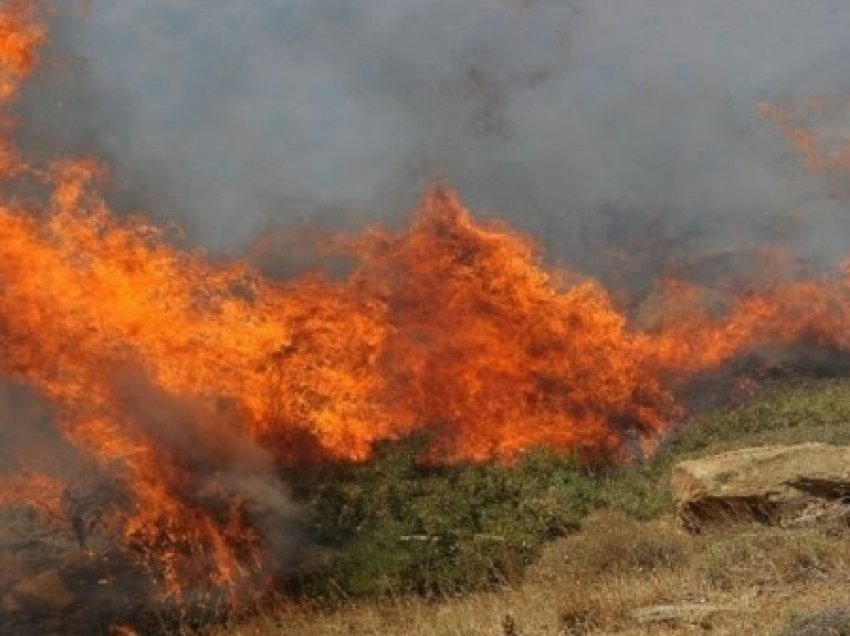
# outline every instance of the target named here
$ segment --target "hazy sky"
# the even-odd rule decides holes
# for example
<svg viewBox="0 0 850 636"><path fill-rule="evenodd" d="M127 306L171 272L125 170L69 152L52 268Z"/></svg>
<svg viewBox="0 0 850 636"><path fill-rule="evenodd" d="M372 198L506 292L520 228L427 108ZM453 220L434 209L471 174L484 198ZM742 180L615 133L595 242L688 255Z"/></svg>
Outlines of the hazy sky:
<svg viewBox="0 0 850 636"><path fill-rule="evenodd" d="M541 237L557 259L582 261L588 235L624 232L652 217L670 237L698 235L705 242L757 237L789 217L803 224L796 230L800 245L813 251L844 250L849 226L846 205L829 199L820 180L808 175L774 125L756 115L757 99L785 100L850 93L850 3L832 0L322 0L93 0L88 13L68 11L59 19L56 43L45 72L24 101L24 135L42 147L94 152L109 159L130 205L145 207L160 218L178 218L197 243L238 249L269 224L309 219L357 226L371 219L401 219L427 184L440 177L455 186L474 207L507 217Z"/></svg>

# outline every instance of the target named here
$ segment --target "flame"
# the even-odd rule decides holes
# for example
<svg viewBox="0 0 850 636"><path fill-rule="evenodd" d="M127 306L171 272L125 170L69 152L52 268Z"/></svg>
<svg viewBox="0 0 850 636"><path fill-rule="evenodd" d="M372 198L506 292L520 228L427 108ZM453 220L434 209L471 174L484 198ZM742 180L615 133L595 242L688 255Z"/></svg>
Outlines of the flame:
<svg viewBox="0 0 850 636"><path fill-rule="evenodd" d="M6 177L25 170L51 193L39 203L0 197L0 374L34 387L56 408L58 425L67 439L119 485L128 502L114 505L109 522L169 594L177 596L200 580L236 590L266 564L262 535L254 528L246 504L221 475L240 448L262 449L278 467L308 460L367 461L376 442L427 431L433 441L424 459L432 462L511 461L538 446L589 454L616 455L633 438L649 447L682 412L673 395L678 384L761 344L790 344L805 338L846 351L849 289L844 275L792 280L725 299L724 311L710 311L700 289L672 278L662 282L659 304L662 320L649 331L635 328L599 284L546 270L534 242L498 221L477 221L453 192L435 187L403 230L373 228L353 236L334 238L331 247L352 257L352 270L340 279L316 273L285 281L268 280L246 262L215 262L200 252L175 249L166 232L144 219L115 216L97 191L106 171L93 160L63 160L40 170L26 168L5 141ZM7 2L0 13L0 102L10 104L46 36L33 2Z"/></svg>
<svg viewBox="0 0 850 636"><path fill-rule="evenodd" d="M850 139L846 130L846 122L850 98L827 97L812 97L796 108L786 108L766 101L758 102L757 109L759 114L775 123L802 158L805 165L810 172L828 177L840 177L850 172ZM831 194L837 197L844 197L848 194L842 189Z"/></svg>
<svg viewBox="0 0 850 636"><path fill-rule="evenodd" d="M21 169L21 163L15 152L9 136L13 128L13 120L6 112L6 108L16 99L23 81L33 70L38 60L38 51L47 39L47 30L43 21L43 10L40 3L29 0L6 0L0 7L0 178L6 178Z"/></svg>
<svg viewBox="0 0 850 636"><path fill-rule="evenodd" d="M66 514L63 508L64 486L59 482L43 474L33 472L26 470L21 470L14 474L0 475L0 509L18 504L28 504L37 506L55 518L64 518Z"/></svg>

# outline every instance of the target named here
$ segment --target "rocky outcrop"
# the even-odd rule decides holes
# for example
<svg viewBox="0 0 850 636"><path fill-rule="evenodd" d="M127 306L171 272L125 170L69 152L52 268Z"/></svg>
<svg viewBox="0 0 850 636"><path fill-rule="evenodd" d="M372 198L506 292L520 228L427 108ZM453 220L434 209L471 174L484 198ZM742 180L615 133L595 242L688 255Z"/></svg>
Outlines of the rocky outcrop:
<svg viewBox="0 0 850 636"><path fill-rule="evenodd" d="M736 519L753 519L767 523L784 525L814 521L824 517L849 516L850 507L850 446L834 446L816 443L789 446L774 446L743 449L705 458L680 462L673 469L671 483L678 514L692 530L697 530L706 522Z"/></svg>

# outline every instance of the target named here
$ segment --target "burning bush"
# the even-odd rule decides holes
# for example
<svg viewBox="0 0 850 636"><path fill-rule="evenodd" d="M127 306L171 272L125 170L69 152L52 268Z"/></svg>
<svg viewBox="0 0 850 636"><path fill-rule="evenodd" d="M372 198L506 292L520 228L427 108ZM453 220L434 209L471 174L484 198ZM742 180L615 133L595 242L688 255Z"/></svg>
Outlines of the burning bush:
<svg viewBox="0 0 850 636"><path fill-rule="evenodd" d="M46 501L84 550L118 553L143 573L157 596L181 603L219 593L234 602L263 593L292 558L297 517L280 474L287 472L307 510L335 522L311 527L319 541L348 547L320 582L342 580L345 593L408 590L445 593L514 579L545 537L565 531L602 495L565 457L577 456L585 466L622 463L649 453L683 413L676 392L690 380L762 345L784 348L801 340L845 353L850 300L846 271L791 277L756 289L728 290L721 303L708 303L701 287L668 277L654 285L660 317L649 330L634 324L599 283L544 267L536 243L499 221L476 219L450 189L429 190L409 223L400 229L372 228L351 236L333 236L322 249L351 258L345 275L317 272L281 281L266 277L246 260L223 261L176 247L167 232L144 218L116 215L99 189L107 171L92 159L60 159L48 165L32 165L10 142L11 124L4 107L0 134L0 376L28 387L51 408L51 430L68 448L69 463L92 476L90 487L106 499L94 515L73 512L76 495L56 465L33 479L40 464L22 452L0 467L0 504L21 502L21 483L44 492L24 498ZM0 7L0 107L11 106L46 37L38 3L10 0ZM413 458L409 451L377 451L382 445L419 435L426 441ZM550 455L527 458L541 447Z"/></svg>

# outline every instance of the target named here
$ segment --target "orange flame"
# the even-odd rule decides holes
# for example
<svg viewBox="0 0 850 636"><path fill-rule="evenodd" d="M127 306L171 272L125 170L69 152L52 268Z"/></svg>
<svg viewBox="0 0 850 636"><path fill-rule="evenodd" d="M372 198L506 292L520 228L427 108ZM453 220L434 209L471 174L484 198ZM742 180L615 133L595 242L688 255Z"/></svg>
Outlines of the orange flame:
<svg viewBox="0 0 850 636"><path fill-rule="evenodd" d="M29 0L6 0L0 7L0 112L4 110L18 95L21 84L37 63L39 49L47 38L47 31L42 20L43 11L40 3ZM12 127L12 120L5 111L0 116L0 177L4 178L21 169L20 160L16 155L9 137Z"/></svg>
<svg viewBox="0 0 850 636"><path fill-rule="evenodd" d="M721 313L707 311L698 289L679 281L665 281L663 321L652 332L633 329L597 282L568 283L542 267L535 244L498 221L477 222L453 193L438 188L428 193L407 228L397 231L375 228L334 243L354 258L352 273L339 280L316 274L282 282L265 279L245 262L217 263L171 246L163 232L142 219L115 217L95 189L103 170L91 160L63 161L38 174L53 194L40 206L21 207L0 199L0 374L32 385L57 408L62 433L122 486L132 503L112 513L124 539L173 595L200 579L233 588L252 576L262 558L262 537L253 528L244 503L213 470L198 471L199 463L226 466L239 443L264 448L281 466L308 459L367 460L375 442L427 430L434 438L426 459L442 462L512 460L536 446L587 453L616 453L631 436L650 445L681 412L672 395L677 383L761 344L794 342L805 336L838 349L847 349L848 290L843 278L789 282L730 300ZM0 100L12 100L45 35L30 2L7 2L0 15Z"/></svg>

